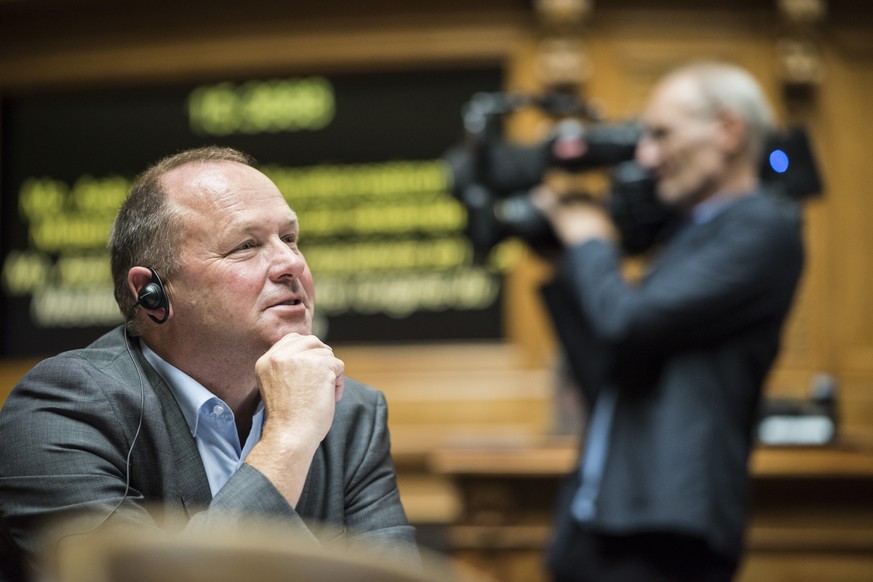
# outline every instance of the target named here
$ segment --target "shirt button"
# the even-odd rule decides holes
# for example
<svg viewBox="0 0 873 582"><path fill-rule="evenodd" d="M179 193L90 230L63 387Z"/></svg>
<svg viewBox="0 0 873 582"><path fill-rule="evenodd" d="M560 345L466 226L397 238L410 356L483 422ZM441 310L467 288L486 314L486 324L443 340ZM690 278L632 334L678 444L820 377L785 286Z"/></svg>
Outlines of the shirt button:
<svg viewBox="0 0 873 582"><path fill-rule="evenodd" d="M225 408L221 405L215 405L213 409L213 413L218 416L220 416L224 414Z"/></svg>

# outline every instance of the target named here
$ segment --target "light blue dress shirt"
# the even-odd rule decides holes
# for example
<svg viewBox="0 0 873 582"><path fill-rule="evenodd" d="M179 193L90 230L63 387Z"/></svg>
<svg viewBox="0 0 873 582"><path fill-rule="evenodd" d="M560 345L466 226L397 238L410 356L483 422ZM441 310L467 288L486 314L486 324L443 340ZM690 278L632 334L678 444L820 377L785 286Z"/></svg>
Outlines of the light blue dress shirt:
<svg viewBox="0 0 873 582"><path fill-rule="evenodd" d="M240 467L249 453L260 439L265 416L263 401L260 402L252 420L252 427L245 443L241 445L236 427L234 414L228 405L195 380L163 359L141 341L142 352L146 359L168 384L178 403L194 438L204 465L213 497Z"/></svg>

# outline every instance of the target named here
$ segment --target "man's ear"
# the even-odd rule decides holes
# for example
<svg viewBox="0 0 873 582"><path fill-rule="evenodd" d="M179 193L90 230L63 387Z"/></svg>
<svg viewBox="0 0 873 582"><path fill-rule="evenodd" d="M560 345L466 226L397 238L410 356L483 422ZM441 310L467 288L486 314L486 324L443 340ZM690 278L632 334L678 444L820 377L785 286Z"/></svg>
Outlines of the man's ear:
<svg viewBox="0 0 873 582"><path fill-rule="evenodd" d="M148 268L140 266L135 266L129 270L127 278L128 286L135 300L137 300L139 295L139 291L152 280L151 272Z"/></svg>
<svg viewBox="0 0 873 582"><path fill-rule="evenodd" d="M168 320L172 313L172 308L166 295L167 291L156 272L146 267L137 266L131 268L128 273L128 286L136 302L154 323L163 324Z"/></svg>
<svg viewBox="0 0 873 582"><path fill-rule="evenodd" d="M745 147L747 130L746 122L740 117L734 113L725 111L719 114L719 135L718 142L723 151L730 154L735 154L741 151Z"/></svg>

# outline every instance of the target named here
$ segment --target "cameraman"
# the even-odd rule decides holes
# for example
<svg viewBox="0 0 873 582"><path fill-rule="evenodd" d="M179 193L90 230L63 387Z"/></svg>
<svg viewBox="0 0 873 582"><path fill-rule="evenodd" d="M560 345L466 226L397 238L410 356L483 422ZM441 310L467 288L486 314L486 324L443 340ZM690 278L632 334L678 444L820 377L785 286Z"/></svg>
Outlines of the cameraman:
<svg viewBox="0 0 873 582"><path fill-rule="evenodd" d="M563 199L544 186L534 191L534 203L544 212L564 247L554 279L543 291L557 331L591 411L580 468L571 476L559 506L558 523L549 561L555 580L711 581L732 579L741 558L748 483L747 465L762 385L778 351L781 330L802 271L803 249L800 211L794 203L762 191L757 174L764 141L772 123L770 110L758 84L742 69L722 63L695 63L670 72L656 87L643 113L644 132L636 150L636 162L655 175L658 199L681 214L683 221L638 283L623 279L617 230L602 206L592 200Z"/></svg>

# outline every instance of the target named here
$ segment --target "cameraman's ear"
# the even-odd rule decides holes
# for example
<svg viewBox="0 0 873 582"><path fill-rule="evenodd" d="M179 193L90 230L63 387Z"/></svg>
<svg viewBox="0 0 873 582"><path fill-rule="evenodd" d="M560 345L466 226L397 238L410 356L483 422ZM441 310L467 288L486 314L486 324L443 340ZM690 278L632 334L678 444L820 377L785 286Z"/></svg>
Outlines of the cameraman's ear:
<svg viewBox="0 0 873 582"><path fill-rule="evenodd" d="M718 120L718 143L723 151L733 154L740 152L745 146L746 142L747 126L745 121L740 117L733 113L725 111L720 114Z"/></svg>

